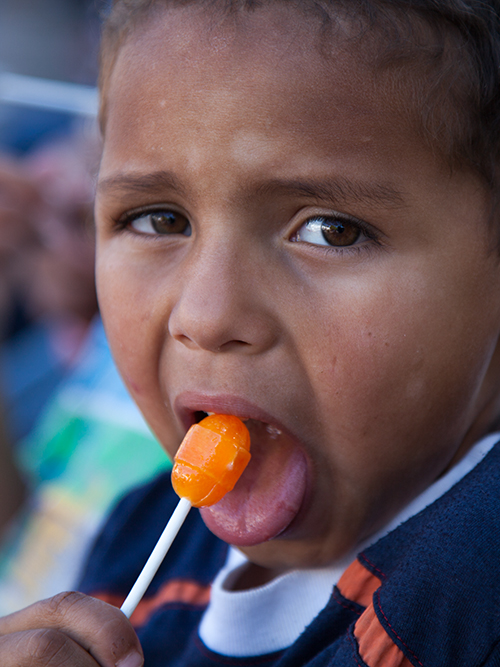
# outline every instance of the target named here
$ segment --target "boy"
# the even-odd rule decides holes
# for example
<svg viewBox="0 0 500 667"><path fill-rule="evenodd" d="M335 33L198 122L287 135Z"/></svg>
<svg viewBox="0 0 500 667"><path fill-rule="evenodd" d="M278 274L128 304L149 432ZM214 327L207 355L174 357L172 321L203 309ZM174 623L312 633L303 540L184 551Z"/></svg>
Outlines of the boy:
<svg viewBox="0 0 500 667"><path fill-rule="evenodd" d="M500 413L500 270L496 216L499 88L498 4L447 2L204 2L117 0L105 31L102 75L104 147L96 200L98 291L107 333L125 382L161 442L172 456L188 426L208 412L232 413L246 420L252 436L252 461L236 487L218 505L200 511L207 530L193 511L135 619L148 665L472 665L500 665L499 586L497 572L499 451L494 433ZM144 658L131 626L117 610L91 598L72 593L34 606L0 621L2 664L139 666ZM125 596L175 501L162 479L125 499L101 536L81 586L85 591L118 603ZM235 547L215 582L207 610L208 586L227 556L220 538Z"/></svg>

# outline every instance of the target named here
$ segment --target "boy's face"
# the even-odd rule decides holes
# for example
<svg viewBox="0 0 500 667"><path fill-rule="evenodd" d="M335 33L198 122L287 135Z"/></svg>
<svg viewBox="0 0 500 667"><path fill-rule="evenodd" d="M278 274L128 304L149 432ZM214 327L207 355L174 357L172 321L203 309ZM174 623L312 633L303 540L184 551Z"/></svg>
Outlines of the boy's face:
<svg viewBox="0 0 500 667"><path fill-rule="evenodd" d="M434 480L488 428L496 409L498 359L495 350L500 327L500 269L487 221L486 195L472 174L450 172L430 151L372 71L339 46L322 56L317 45L318 25L287 7L267 8L210 24L204 13L190 7L171 11L132 36L120 52L109 89L109 112L97 201L99 297L108 335L125 382L164 446L172 456L187 429L203 412L224 412L250 419L253 459L234 491L203 515L211 530L241 547L253 561L271 568L330 563L385 523L399 508Z"/></svg>

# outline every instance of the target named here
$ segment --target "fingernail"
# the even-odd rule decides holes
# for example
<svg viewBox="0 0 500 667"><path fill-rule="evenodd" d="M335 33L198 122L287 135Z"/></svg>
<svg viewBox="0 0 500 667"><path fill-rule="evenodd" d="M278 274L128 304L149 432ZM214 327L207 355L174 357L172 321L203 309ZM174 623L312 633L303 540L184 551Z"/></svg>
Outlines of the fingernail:
<svg viewBox="0 0 500 667"><path fill-rule="evenodd" d="M137 651L133 650L121 659L116 663L116 667L143 667L143 658Z"/></svg>

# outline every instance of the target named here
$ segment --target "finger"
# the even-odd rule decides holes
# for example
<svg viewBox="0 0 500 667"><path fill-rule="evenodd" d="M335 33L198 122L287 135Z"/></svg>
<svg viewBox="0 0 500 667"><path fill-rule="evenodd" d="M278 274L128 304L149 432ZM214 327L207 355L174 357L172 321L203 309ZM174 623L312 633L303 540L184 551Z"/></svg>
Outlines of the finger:
<svg viewBox="0 0 500 667"><path fill-rule="evenodd" d="M51 629L46 630L32 630L10 634L0 637L0 659L2 667L98 667L98 663L85 649L62 632Z"/></svg>
<svg viewBox="0 0 500 667"><path fill-rule="evenodd" d="M143 655L139 641L129 621L120 610L103 602L76 592L67 592L37 603L25 609L0 619L0 635L36 629L52 629L61 631L91 654L101 667L140 667L143 663Z"/></svg>

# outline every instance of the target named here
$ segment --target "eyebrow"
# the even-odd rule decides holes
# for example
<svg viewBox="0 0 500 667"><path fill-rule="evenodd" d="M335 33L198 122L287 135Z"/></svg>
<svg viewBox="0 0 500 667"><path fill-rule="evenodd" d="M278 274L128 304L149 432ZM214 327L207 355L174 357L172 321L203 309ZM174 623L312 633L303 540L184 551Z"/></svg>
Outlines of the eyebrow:
<svg viewBox="0 0 500 667"><path fill-rule="evenodd" d="M338 177L330 179L277 179L263 183L258 190L260 195L293 195L342 203L355 201L365 203L372 203L393 208L401 208L406 205L404 193L387 183L376 183L352 181L346 178ZM130 192L141 194L147 193L160 195L166 190L175 191L184 196L186 191L181 182L173 173L166 171L157 171L144 174L123 174L109 177L98 181L97 192L119 197Z"/></svg>
<svg viewBox="0 0 500 667"><path fill-rule="evenodd" d="M259 189L262 194L274 193L283 194L291 194L342 203L354 201L364 203L373 203L394 208L401 208L406 206L405 194L388 183L374 183L353 181L340 177L330 179L318 180L276 180L265 184Z"/></svg>
<svg viewBox="0 0 500 667"><path fill-rule="evenodd" d="M166 190L174 190L182 194L186 193L179 179L173 173L166 171L157 171L152 173L140 174L125 174L113 176L98 181L97 186L97 192L118 197L126 193L134 192L140 194L148 193L153 194L160 194Z"/></svg>

